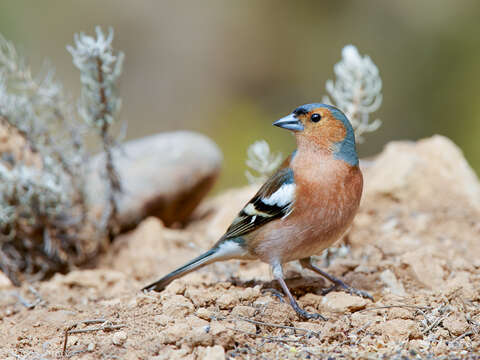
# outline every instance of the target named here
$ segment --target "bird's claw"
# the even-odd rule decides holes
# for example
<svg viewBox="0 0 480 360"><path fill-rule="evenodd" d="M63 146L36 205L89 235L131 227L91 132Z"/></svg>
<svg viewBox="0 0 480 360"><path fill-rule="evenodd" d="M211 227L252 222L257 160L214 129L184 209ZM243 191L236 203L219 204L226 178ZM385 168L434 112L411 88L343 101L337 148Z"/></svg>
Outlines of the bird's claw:
<svg viewBox="0 0 480 360"><path fill-rule="evenodd" d="M308 319L319 319L323 321L327 321L329 319L318 313L311 313L306 311L302 309L296 309L297 313L303 318Z"/></svg>
<svg viewBox="0 0 480 360"><path fill-rule="evenodd" d="M262 293L266 293L267 292L271 293L271 295L279 299L280 302L285 303L283 294L277 290L273 288L265 288L267 289L263 289Z"/></svg>
<svg viewBox="0 0 480 360"><path fill-rule="evenodd" d="M374 299L368 292L354 288L350 287L347 287L349 288L345 290L349 293L355 295L374 301Z"/></svg>

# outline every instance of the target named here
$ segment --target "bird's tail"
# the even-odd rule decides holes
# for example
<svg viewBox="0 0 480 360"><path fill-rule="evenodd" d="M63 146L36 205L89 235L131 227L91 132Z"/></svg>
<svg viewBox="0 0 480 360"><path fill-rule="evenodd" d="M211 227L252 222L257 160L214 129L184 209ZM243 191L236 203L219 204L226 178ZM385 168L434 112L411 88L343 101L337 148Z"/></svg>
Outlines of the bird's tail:
<svg viewBox="0 0 480 360"><path fill-rule="evenodd" d="M177 269L168 274L157 281L143 288L142 290L145 291L145 290L149 291L153 290L157 291L161 291L174 280L178 278L202 267L218 260L218 251L214 248L206 252Z"/></svg>

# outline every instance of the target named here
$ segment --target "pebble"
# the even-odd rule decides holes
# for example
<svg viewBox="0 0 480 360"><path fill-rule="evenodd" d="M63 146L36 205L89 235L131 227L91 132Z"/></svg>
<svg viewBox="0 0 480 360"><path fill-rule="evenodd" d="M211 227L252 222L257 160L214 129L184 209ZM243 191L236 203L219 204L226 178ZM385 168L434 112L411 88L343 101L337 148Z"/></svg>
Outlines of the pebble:
<svg viewBox="0 0 480 360"><path fill-rule="evenodd" d="M167 327L159 333L158 338L159 343L166 344L175 344L182 341L189 333L191 331L191 327L187 324L183 322L177 322Z"/></svg>
<svg viewBox="0 0 480 360"><path fill-rule="evenodd" d="M113 335L112 342L114 345L121 346L124 344L127 339L127 335L125 331L118 331Z"/></svg>
<svg viewBox="0 0 480 360"><path fill-rule="evenodd" d="M400 260L402 264L408 265L414 278L422 285L428 289L435 289L433 290L441 289L444 284L445 271L440 259L434 256L436 250L431 247L423 247L416 250L407 252L401 256Z"/></svg>
<svg viewBox="0 0 480 360"><path fill-rule="evenodd" d="M418 327L418 323L413 320L396 319L392 319L375 325L376 332L391 339L408 339L417 338L421 337L421 333Z"/></svg>
<svg viewBox="0 0 480 360"><path fill-rule="evenodd" d="M226 293L222 295L217 299L217 304L220 308L221 309L228 309L232 307L233 307L234 304L237 303L237 298L233 296L233 295L229 293Z"/></svg>
<svg viewBox="0 0 480 360"><path fill-rule="evenodd" d="M453 314L444 319L442 323L444 328L448 330L449 332L455 336L459 336L463 334L468 331L469 327L469 325L465 319L465 317L457 314Z"/></svg>
<svg viewBox="0 0 480 360"><path fill-rule="evenodd" d="M367 300L358 296L351 295L343 292L331 292L324 297L322 301L322 305L326 307L329 311L341 313L349 312L353 312L365 308L368 303Z"/></svg>
<svg viewBox="0 0 480 360"><path fill-rule="evenodd" d="M197 351L198 353L198 359L201 360L224 360L225 358L225 351L223 347L218 345L214 345L216 346L208 347L199 347Z"/></svg>
<svg viewBox="0 0 480 360"><path fill-rule="evenodd" d="M172 295L165 299L163 303L163 312L165 315L174 317L183 316L194 312L194 306L190 300L185 297L181 295Z"/></svg>
<svg viewBox="0 0 480 360"><path fill-rule="evenodd" d="M231 312L231 315L237 317L242 317L249 318L253 317L256 311L255 307L240 305L238 305L234 307Z"/></svg>
<svg viewBox="0 0 480 360"><path fill-rule="evenodd" d="M380 275L380 278L390 292L393 294L401 296L406 296L406 293L402 283L397 279L395 275L391 270L387 269L388 270L384 270Z"/></svg>
<svg viewBox="0 0 480 360"><path fill-rule="evenodd" d="M0 272L0 289L5 288L9 288L13 286L11 282L5 274L1 271Z"/></svg>

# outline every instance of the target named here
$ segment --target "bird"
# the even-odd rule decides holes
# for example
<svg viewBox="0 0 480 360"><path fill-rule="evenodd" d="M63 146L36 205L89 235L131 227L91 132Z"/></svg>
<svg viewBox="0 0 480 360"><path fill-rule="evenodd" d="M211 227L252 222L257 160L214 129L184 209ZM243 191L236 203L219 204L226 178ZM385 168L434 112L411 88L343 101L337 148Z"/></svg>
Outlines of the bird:
<svg viewBox="0 0 480 360"><path fill-rule="evenodd" d="M142 289L144 291L161 291L174 280L184 275L214 262L232 259L260 260L270 265L274 279L278 281L291 306L302 319L327 319L320 314L308 312L299 306L285 282L283 268L286 263L298 260L303 268L310 270L324 277L334 284L330 289L342 289L346 292L374 300L367 292L353 288L342 281L319 268L312 260L312 256L318 255L337 241L348 231L358 210L362 194L363 180L356 148L354 129L347 117L342 111L331 105L319 103L310 103L298 107L286 116L274 122L273 125L291 131L296 138L297 148L293 152L241 210L223 235L212 248L189 262Z"/></svg>

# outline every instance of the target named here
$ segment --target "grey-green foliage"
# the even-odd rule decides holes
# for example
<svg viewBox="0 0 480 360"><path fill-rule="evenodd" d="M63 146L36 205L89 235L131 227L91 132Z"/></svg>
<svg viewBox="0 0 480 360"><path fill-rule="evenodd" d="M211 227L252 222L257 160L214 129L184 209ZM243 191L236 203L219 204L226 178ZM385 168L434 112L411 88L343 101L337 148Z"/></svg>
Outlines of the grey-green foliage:
<svg viewBox="0 0 480 360"><path fill-rule="evenodd" d="M84 150L72 121L74 118L63 93L61 84L55 80L53 70L46 67L38 76L33 76L30 69L22 57L18 55L12 44L0 36L0 120L4 127L15 136L23 137L25 150L38 159L41 166L32 166L10 153L2 153L3 164L0 168L0 203L2 208L7 205L14 208L14 212L3 210L3 214L10 214L9 220L33 222L39 216L56 217L66 213L72 207L71 200L82 194L82 169ZM6 219L2 217L0 224L5 224Z"/></svg>
<svg viewBox="0 0 480 360"><path fill-rule="evenodd" d="M112 48L113 34L113 30L111 27L107 36L104 35L100 27L96 27L97 38L91 37L83 33L75 34L74 38L75 46L67 46L68 51L72 54L74 64L80 71L80 78L82 85L81 99L79 105L79 112L83 119L89 124L100 128L106 124L112 124L115 116L121 105L121 101L116 94L116 83L121 73L124 56L122 52L115 55Z"/></svg>
<svg viewBox="0 0 480 360"><path fill-rule="evenodd" d="M247 151L247 156L246 165L251 169L244 172L250 184L257 184L265 182L268 178L278 167L282 161L282 153L272 153L269 144L264 140L259 140L250 145Z"/></svg>
<svg viewBox="0 0 480 360"><path fill-rule="evenodd" d="M110 236L114 236L118 229L116 222L117 208L116 196L122 191L113 158L113 150L115 142L110 133L110 128L121 105L121 101L116 92L116 84L121 73L124 56L122 52L115 54L112 47L113 35L113 29L110 28L106 37L99 26L95 28L97 37L91 37L83 33L75 34L74 38L75 46L67 46L67 50L72 54L74 64L80 71L80 80L82 84L81 98L78 104L78 112L87 124L96 129L100 137L105 155L105 175L107 186L107 204L101 226L108 230Z"/></svg>
<svg viewBox="0 0 480 360"><path fill-rule="evenodd" d="M74 63L80 70L82 94L78 104L78 112L66 97L61 84L55 79L53 69L47 66L39 74L34 76L24 58L18 54L13 44L0 35L0 130L7 134L3 139L15 143L3 145L0 160L0 267L15 284L20 282L19 274L35 274L40 278L45 274L66 269L72 263L80 262L97 250L98 246L87 244L87 238L95 238L95 234L91 232L86 236L86 230L98 231L97 235L109 230L97 226L96 220L89 218L85 192L85 165L87 157L83 140L86 130L93 129L99 134L105 152L111 154L113 142L109 129L120 106L120 100L116 95L115 84L121 72L123 54L115 56L112 49L113 30L105 37L98 27L96 39L83 34L75 35L75 47L67 47L72 54ZM107 178L112 195L120 186L118 180ZM106 172L110 177L114 175L113 159ZM78 113L88 126L76 118ZM114 203L114 195L108 198Z"/></svg>
<svg viewBox="0 0 480 360"><path fill-rule="evenodd" d="M326 84L326 89L332 99L326 96L323 101L327 103L332 103L342 110L350 120L354 129L356 138L358 142L364 142L363 134L376 131L381 126L381 122L378 118L371 122L370 116L373 112L377 111L381 105L382 101L382 80L380 76L378 68L368 55L362 56L354 45L346 45L342 51L342 60L334 65L334 71L336 76L335 80L328 80Z"/></svg>

